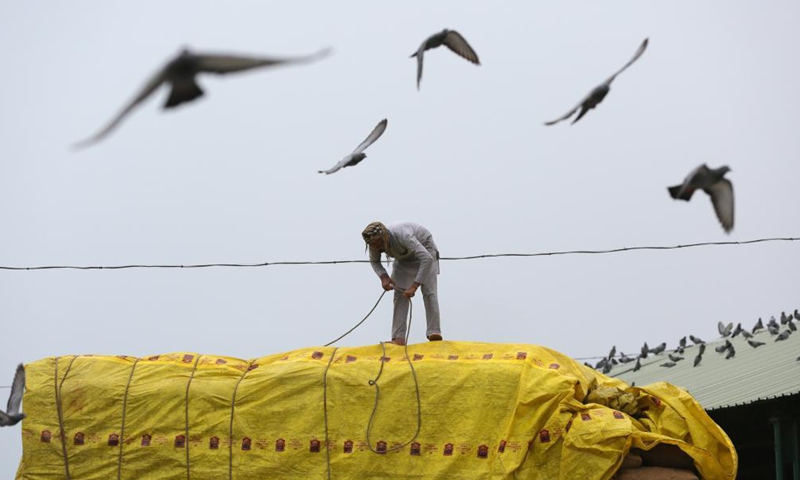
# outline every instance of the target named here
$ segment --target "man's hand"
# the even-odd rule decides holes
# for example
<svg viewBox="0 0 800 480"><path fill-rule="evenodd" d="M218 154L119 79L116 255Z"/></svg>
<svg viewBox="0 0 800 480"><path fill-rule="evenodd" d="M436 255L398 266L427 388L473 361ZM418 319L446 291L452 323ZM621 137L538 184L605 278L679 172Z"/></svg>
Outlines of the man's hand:
<svg viewBox="0 0 800 480"><path fill-rule="evenodd" d="M416 282L414 282L408 289L404 291L404 294L403 294L405 298L410 298L414 296L420 284Z"/></svg>
<svg viewBox="0 0 800 480"><path fill-rule="evenodd" d="M393 281L388 275L385 274L380 277L381 281L382 287L385 291L389 291L394 289L395 285Z"/></svg>

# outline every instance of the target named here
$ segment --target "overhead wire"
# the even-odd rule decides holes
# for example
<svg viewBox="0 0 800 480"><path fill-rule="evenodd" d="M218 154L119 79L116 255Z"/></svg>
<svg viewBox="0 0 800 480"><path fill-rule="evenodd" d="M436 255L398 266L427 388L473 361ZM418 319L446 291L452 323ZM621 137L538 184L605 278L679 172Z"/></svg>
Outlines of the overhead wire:
<svg viewBox="0 0 800 480"><path fill-rule="evenodd" d="M62 270L114 270L137 269L192 269L215 268L254 268L274 266L327 265L362 263L370 263L365 259L347 259L343 260L305 261L284 261L249 263L234 263L230 262L218 263L186 264L135 264L113 265L58 265L18 266L0 265L0 270L17 271ZM575 255L587 255L610 254L635 251L657 251L683 249L711 246L729 246L746 245L770 242L794 242L800 240L798 237L771 237L740 241L698 242L689 244L622 247L607 249L554 251L525 253L503 253L483 254L453 257L440 257L440 261L460 261L508 257L512 258Z"/></svg>

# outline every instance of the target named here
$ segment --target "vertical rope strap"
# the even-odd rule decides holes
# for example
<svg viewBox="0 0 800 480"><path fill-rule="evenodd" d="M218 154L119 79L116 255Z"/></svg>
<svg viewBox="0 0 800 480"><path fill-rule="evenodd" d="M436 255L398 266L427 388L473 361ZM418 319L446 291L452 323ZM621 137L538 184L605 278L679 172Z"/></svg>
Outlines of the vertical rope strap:
<svg viewBox="0 0 800 480"><path fill-rule="evenodd" d="M200 359L203 355L197 355L189 380L187 383L185 397L185 421L186 425L185 430L186 444L185 442L186 452L187 480L190 480L190 455L189 450L190 446L189 425L189 390Z"/></svg>
<svg viewBox="0 0 800 480"><path fill-rule="evenodd" d="M118 467L117 480L121 480L121 469L123 454L123 449L125 438L125 425L127 401L129 390L139 358L136 358L132 366L126 385L123 400L121 425L119 441Z"/></svg>
<svg viewBox="0 0 800 480"><path fill-rule="evenodd" d="M231 402L231 414L229 434L229 479L232 480L233 478L233 436L234 414L237 391L246 374L250 371L250 367L254 364L252 359L238 381L235 386Z"/></svg>
<svg viewBox="0 0 800 480"><path fill-rule="evenodd" d="M377 382L382 374L386 356L385 343L380 341L383 351L379 372L376 377L367 383L375 387L376 391L374 406L370 416L366 432L367 443L370 450L374 453L382 454L399 450L416 440L421 430L421 400L418 380L415 369L408 352L408 339L410 336L410 332L413 309L409 298L409 315L406 332L404 350L406 359L411 370L415 385L417 404L417 428L415 434L411 439L404 443L386 450L386 452L379 452L372 447L370 436L373 422L378 408L380 389Z"/></svg>
<svg viewBox="0 0 800 480"><path fill-rule="evenodd" d="M334 340L324 345L325 347L330 346L343 338L352 332L367 320L378 306L384 296L387 292L385 289L376 302L364 318L346 332Z"/></svg>
<svg viewBox="0 0 800 480"><path fill-rule="evenodd" d="M67 442L64 424L63 411L61 396L61 391L64 381L68 375L74 362L78 357L76 354L71 360L60 383L58 380L58 365L61 357L55 357L55 365L54 386L59 426L62 449L62 453L64 461L65 475L66 480L71 480L71 476L69 470L69 464L67 452Z"/></svg>
<svg viewBox="0 0 800 480"><path fill-rule="evenodd" d="M323 376L323 397L324 415L325 437L325 443L327 462L327 476L328 480L331 480L331 468L330 457L329 436L328 419L327 400L327 375L336 353L339 347L336 347L331 354Z"/></svg>

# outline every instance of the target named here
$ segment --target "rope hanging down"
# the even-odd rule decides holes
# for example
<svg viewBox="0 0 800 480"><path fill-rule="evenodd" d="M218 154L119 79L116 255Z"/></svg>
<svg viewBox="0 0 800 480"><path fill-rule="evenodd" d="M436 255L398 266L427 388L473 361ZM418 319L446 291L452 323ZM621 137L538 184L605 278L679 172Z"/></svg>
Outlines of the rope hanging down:
<svg viewBox="0 0 800 480"><path fill-rule="evenodd" d="M330 265L354 263L368 263L370 260L330 260L328 261L284 261L253 263L231 263L179 264L136 264L103 266L77 265L13 266L0 266L0 270L21 271L56 270L113 270L158 268L163 269L189 269L212 268L236 268L240 267L247 268L275 266L316 265ZM645 250L671 250L692 248L706 246L721 246L744 245L769 242L794 242L800 240L796 237L774 237L742 241L705 242L667 246L640 246L593 250L578 250L524 253L509 253L485 254L457 257L441 257L440 260L447 261L456 261L508 257L531 257L573 255L606 254Z"/></svg>

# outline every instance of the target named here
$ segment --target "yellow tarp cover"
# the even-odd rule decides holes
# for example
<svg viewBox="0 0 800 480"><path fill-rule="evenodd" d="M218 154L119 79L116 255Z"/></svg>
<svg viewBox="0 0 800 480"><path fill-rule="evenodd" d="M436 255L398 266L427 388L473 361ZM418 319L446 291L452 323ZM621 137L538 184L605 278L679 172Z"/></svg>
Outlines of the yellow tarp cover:
<svg viewBox="0 0 800 480"><path fill-rule="evenodd" d="M382 345L346 348L322 347L303 349L250 360L191 353L174 353L143 358L87 355L47 358L28 364L22 429L23 453L16 479L300 479L372 479L399 478L591 480L610 479L631 447L649 449L661 442L676 445L691 456L703 479L735 479L738 458L730 440L686 391L664 383L638 388L605 376L553 350L533 345L454 342L431 342L407 347L420 389L418 403L413 373L402 346ZM420 419L422 427L413 442L394 450L413 438ZM376 386L371 384L383 367Z"/></svg>

